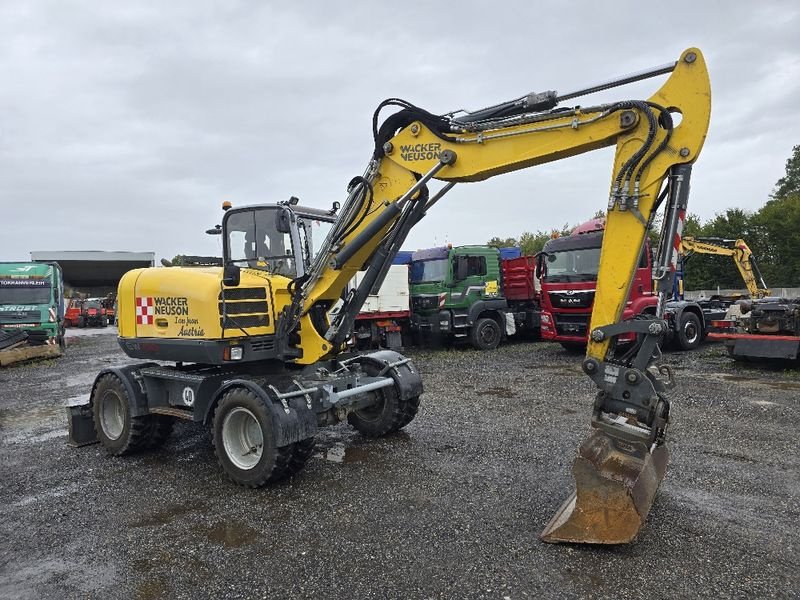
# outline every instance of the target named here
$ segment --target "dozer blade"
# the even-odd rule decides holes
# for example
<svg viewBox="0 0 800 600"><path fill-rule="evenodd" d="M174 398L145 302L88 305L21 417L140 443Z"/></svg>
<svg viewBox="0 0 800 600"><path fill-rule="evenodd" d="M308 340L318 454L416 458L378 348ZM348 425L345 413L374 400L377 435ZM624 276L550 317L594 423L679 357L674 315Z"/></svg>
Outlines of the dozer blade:
<svg viewBox="0 0 800 600"><path fill-rule="evenodd" d="M644 442L631 442L612 437L596 429L583 443L573 465L576 490L558 510L540 536L543 541L553 543L621 544L630 542L635 539L650 509L658 487L664 476L669 455L666 445L662 445L650 452Z"/></svg>

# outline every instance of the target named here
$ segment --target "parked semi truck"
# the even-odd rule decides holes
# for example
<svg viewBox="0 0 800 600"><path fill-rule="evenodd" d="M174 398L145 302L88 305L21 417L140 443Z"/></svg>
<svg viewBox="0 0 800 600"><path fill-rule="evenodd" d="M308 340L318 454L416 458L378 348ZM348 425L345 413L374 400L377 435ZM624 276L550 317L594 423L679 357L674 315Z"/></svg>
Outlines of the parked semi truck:
<svg viewBox="0 0 800 600"><path fill-rule="evenodd" d="M413 331L421 336L435 336L443 339L468 341L477 349L486 350L496 348L503 338L521 331L538 333L540 306L534 280L535 257L522 257L518 248L501 249L485 246L446 246L420 250L413 253L410 271L411 309L411 326Z"/></svg>
<svg viewBox="0 0 800 600"><path fill-rule="evenodd" d="M0 364L4 365L32 358L59 355L64 344L64 309L62 272L57 263L29 263L12 262L0 264Z"/></svg>
<svg viewBox="0 0 800 600"><path fill-rule="evenodd" d="M584 352L593 305L605 225L604 219L593 219L576 227L569 236L557 237L548 241L538 256L537 271L541 286L541 339L560 342L567 350ZM699 346L707 332L704 311L698 303L684 300L673 292L673 298L666 303L665 318L669 326L669 337L676 347L689 351ZM646 241L633 279L622 319L627 320L642 315L655 315L658 301L653 285L654 277L651 245ZM632 342L635 338L631 335L619 337L619 342ZM675 269L676 278L682 271ZM673 289L682 289L682 285Z"/></svg>

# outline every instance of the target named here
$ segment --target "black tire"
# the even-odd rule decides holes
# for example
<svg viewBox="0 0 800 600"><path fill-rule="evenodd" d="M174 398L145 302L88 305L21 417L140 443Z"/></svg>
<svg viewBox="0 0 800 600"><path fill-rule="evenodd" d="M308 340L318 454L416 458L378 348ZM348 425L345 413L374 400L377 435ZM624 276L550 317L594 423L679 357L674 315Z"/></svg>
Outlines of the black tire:
<svg viewBox="0 0 800 600"><path fill-rule="evenodd" d="M409 424L416 416L420 403L420 398L416 397L405 400L401 399L395 386L394 385L373 391L376 396L377 404L351 412L348 416L348 423L365 436L370 437L380 437L397 431ZM380 368L367 362L362 366L366 373L372 376L376 375Z"/></svg>
<svg viewBox="0 0 800 600"><path fill-rule="evenodd" d="M108 325L108 318L104 316L101 320L100 325L102 328L106 328Z"/></svg>
<svg viewBox="0 0 800 600"><path fill-rule="evenodd" d="M84 317L80 317L78 320L77 328L85 328L86 326L86 320Z"/></svg>
<svg viewBox="0 0 800 600"><path fill-rule="evenodd" d="M274 445L274 435L270 410L261 398L245 388L234 388L225 393L216 408L213 423L213 442L216 456L224 471L233 482L242 486L256 488L278 480L286 476L295 444L278 447ZM246 452L242 452L246 447L250 449Z"/></svg>
<svg viewBox="0 0 800 600"><path fill-rule="evenodd" d="M679 349L687 351L696 349L702 343L703 334L700 320L696 314L684 311L681 315L678 329L675 333L675 343Z"/></svg>
<svg viewBox="0 0 800 600"><path fill-rule="evenodd" d="M166 440L168 439L172 432L175 420L174 417L166 415L150 415L147 445L150 448L157 448L163 445Z"/></svg>
<svg viewBox="0 0 800 600"><path fill-rule="evenodd" d="M92 393L92 407L94 424L98 439L110 454L118 456L137 451L147 447L150 436L150 416L133 417L131 413L131 400L123 383L116 375L109 373L100 378Z"/></svg>
<svg viewBox="0 0 800 600"><path fill-rule="evenodd" d="M289 461L286 470L285 477L291 477L303 469L308 461L314 454L316 438L312 437L300 441L292 445Z"/></svg>
<svg viewBox="0 0 800 600"><path fill-rule="evenodd" d="M585 354L586 350L586 344L571 342L560 342L560 344L565 351L570 354L575 355L580 355Z"/></svg>
<svg viewBox="0 0 800 600"><path fill-rule="evenodd" d="M471 330L470 335L470 340L473 347L479 350L494 350L499 344L502 337L502 332L500 326L494 319L488 318L481 318L476 321Z"/></svg>

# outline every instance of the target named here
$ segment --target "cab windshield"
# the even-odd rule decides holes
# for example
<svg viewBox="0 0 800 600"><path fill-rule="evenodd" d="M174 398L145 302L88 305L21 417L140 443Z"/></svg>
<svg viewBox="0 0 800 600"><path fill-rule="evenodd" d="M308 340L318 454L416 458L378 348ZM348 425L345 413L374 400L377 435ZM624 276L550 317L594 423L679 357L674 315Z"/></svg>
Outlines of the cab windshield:
<svg viewBox="0 0 800 600"><path fill-rule="evenodd" d="M411 283L434 282L442 282L447 278L448 272L448 260L446 259L438 259L419 261L415 261L411 263L410 276Z"/></svg>
<svg viewBox="0 0 800 600"><path fill-rule="evenodd" d="M0 282L0 305L26 305L49 304L51 297L51 288L48 282L44 281L42 285L21 285L16 282L14 284L4 285Z"/></svg>
<svg viewBox="0 0 800 600"><path fill-rule="evenodd" d="M297 276L295 254L290 233L279 232L277 225L279 211L277 207L265 207L239 211L229 214L226 221L227 239L227 262L237 264L241 266L264 270L271 273L293 278Z"/></svg>
<svg viewBox="0 0 800 600"><path fill-rule="evenodd" d="M601 248L586 248L547 253L545 262L546 266L546 272L545 279L550 282L567 282L592 281L596 279L599 267Z"/></svg>

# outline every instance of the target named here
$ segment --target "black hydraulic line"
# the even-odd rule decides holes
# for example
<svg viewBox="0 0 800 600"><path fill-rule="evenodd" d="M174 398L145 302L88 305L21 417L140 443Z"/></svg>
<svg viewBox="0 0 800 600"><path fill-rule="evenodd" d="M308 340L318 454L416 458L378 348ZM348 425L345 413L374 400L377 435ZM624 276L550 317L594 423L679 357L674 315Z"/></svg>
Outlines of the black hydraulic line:
<svg viewBox="0 0 800 600"><path fill-rule="evenodd" d="M360 249L377 235L381 229L385 227L390 221L397 218L401 210L397 203L391 203L344 247L333 259L333 268L338 270L354 256Z"/></svg>
<svg viewBox="0 0 800 600"><path fill-rule="evenodd" d="M335 328L335 333L330 341L334 347L340 346L350 335L355 319L375 284L384 264L391 261L388 248L380 246L373 255L365 272L362 280L352 295L346 300L337 317Z"/></svg>
<svg viewBox="0 0 800 600"><path fill-rule="evenodd" d="M392 262L405 241L411 229L422 217L426 209L428 197L427 188L423 188L423 194L415 200L413 204L406 209L391 232L390 235L385 243L388 251L387 258L380 268L375 281L370 291L371 294L377 294L384 281Z"/></svg>
<svg viewBox="0 0 800 600"><path fill-rule="evenodd" d="M639 182L644 170L652 161L656 157L666 148L671 138L674 127L672 117L668 110L661 106L651 102L647 102L648 105L660 111L660 118L663 127L666 131L665 137L659 144L654 151L645 158L640 165L636 173L635 182Z"/></svg>

